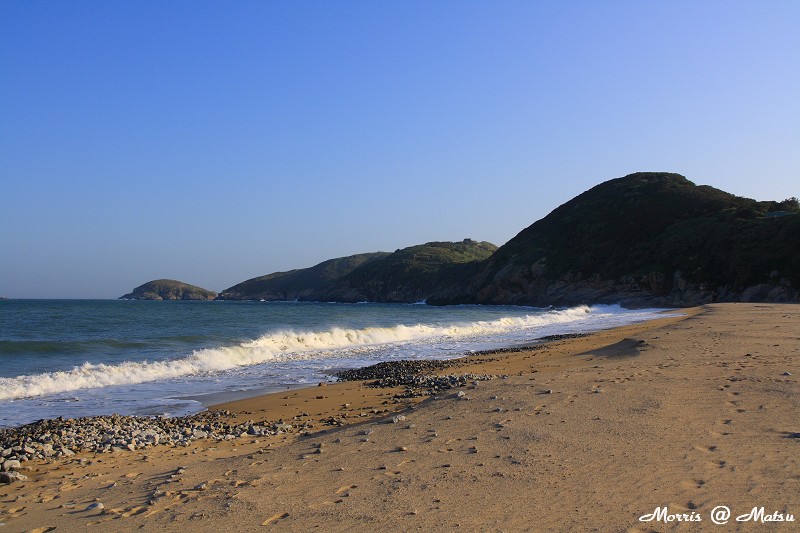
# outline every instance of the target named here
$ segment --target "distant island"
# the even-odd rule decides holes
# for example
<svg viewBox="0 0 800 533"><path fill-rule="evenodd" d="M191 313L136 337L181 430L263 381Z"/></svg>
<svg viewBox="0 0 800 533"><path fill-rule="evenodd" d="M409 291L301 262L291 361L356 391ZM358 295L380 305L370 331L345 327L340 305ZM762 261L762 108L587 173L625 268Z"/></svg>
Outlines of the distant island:
<svg viewBox="0 0 800 533"><path fill-rule="evenodd" d="M795 197L780 201L760 201L739 197L709 186L697 185L677 173L640 172L601 183L555 209L502 246L466 239L460 242L432 242L389 252L374 252L328 260L309 268L268 274L239 283L218 294L172 280L158 280L141 286L122 298L147 299L204 299L237 300L426 303L437 305L460 304L505 304L538 306L613 303L631 306L692 306L710 302L761 301L779 302L800 301L800 204Z"/></svg>
<svg viewBox="0 0 800 533"><path fill-rule="evenodd" d="M166 279L160 279L148 282L135 288L131 293L122 296L118 299L137 300L214 300L218 293L179 281Z"/></svg>

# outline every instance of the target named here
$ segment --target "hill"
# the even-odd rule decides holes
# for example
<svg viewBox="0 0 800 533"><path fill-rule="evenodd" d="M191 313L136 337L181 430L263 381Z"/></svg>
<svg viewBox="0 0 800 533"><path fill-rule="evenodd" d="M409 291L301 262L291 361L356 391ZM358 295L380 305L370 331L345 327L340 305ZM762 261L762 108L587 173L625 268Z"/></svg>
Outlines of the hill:
<svg viewBox="0 0 800 533"><path fill-rule="evenodd" d="M141 300L212 300L218 295L213 291L211 291L175 280L161 279L151 281L137 287L130 293L122 296L118 299Z"/></svg>
<svg viewBox="0 0 800 533"><path fill-rule="evenodd" d="M262 300L274 301L319 300L318 296L322 291L331 290L339 280L357 268L361 266L390 255L386 252L374 252L328 260L309 268L292 270L287 272L278 272L250 279L222 291L218 298L225 300Z"/></svg>
<svg viewBox="0 0 800 533"><path fill-rule="evenodd" d="M450 275L462 276L470 266L488 258L497 248L494 244L466 239L461 242L432 242L398 250L393 253L380 252L364 254L329 260L310 268L270 274L249 280L225 290L219 295L219 299L238 300L246 299L356 302L363 301L408 303L424 300Z"/></svg>
<svg viewBox="0 0 800 533"><path fill-rule="evenodd" d="M407 303L424 301L447 279L463 277L467 272L472 272L471 267L488 258L497 248L494 244L466 239L460 242L432 242L398 250L386 257L357 269L349 274L342 280L346 286L359 294L358 301L371 301Z"/></svg>
<svg viewBox="0 0 800 533"><path fill-rule="evenodd" d="M455 279L438 287L428 302L439 304L466 303L548 305L565 305L579 303L621 302L633 304L690 305L712 301L797 300L800 283L800 208L796 199L761 202L736 196L708 186L698 186L681 175L668 173L637 173L600 184L569 201L519 233L481 264L472 277Z"/></svg>

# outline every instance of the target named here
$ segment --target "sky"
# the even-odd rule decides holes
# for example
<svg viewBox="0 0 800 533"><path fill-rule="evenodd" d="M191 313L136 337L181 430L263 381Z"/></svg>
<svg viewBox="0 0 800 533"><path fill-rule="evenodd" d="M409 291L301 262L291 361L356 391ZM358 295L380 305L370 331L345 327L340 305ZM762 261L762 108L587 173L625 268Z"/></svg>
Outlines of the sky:
<svg viewBox="0 0 800 533"><path fill-rule="evenodd" d="M366 1L68 1L7 0L0 3L0 296L19 298L115 298L152 279L172 278L218 291L255 276L314 265L326 259L371 251L389 251L430 241L486 240L500 245L569 199L601 182L639 171L670 171L743 197L777 201L800 194L800 1Z"/></svg>

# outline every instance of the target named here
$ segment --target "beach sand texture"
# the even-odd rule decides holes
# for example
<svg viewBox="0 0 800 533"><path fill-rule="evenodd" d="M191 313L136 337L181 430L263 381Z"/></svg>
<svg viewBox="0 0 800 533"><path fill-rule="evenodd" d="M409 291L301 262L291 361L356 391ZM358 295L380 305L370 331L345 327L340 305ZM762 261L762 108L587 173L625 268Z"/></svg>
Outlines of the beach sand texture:
<svg viewBox="0 0 800 533"><path fill-rule="evenodd" d="M800 517L800 304L716 304L684 311L687 315L599 332L586 337L552 342L538 350L468 357L463 367L443 370L509 376L450 390L435 399L391 401L397 390L365 388L359 381L291 391L221 405L239 418L311 421L313 432L224 442L199 441L187 447L77 455L73 460L25 463L28 480L0 487L0 531L308 531L437 531L798 531L798 522L766 524L734 521L754 507ZM701 522L638 521L659 507L700 518ZM727 526L713 525L710 512L721 505L733 511ZM345 424L340 427L324 425L332 417Z"/></svg>

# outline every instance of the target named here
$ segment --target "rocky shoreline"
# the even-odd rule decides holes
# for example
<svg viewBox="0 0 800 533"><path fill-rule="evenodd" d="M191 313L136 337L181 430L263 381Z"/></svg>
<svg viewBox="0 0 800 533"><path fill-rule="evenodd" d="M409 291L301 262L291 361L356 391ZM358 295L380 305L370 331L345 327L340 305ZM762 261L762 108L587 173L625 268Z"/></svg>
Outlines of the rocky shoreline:
<svg viewBox="0 0 800 533"><path fill-rule="evenodd" d="M71 457L81 452L105 453L137 450L161 445L178 446L187 446L195 440L204 439L224 441L240 438L255 438L277 435L295 430L294 426L283 422L249 421L237 424L229 424L224 420L231 414L224 411L209 411L193 415L173 418L112 415L67 419L61 418L40 420L20 427L0 429L0 482L7 483L25 480L25 476L16 471L23 469L23 463L36 459L48 460Z"/></svg>
<svg viewBox="0 0 800 533"><path fill-rule="evenodd" d="M334 375L341 381L370 381L364 384L369 387L390 388L405 387L404 392L395 395L395 399L431 396L452 388L461 387L474 382L490 380L497 376L469 373L441 375L430 374L430 372L463 365L464 360L406 360L383 362L357 369L342 371Z"/></svg>
<svg viewBox="0 0 800 533"><path fill-rule="evenodd" d="M9 483L27 480L19 471L27 470L23 463L34 460L47 460L69 459L82 451L97 454L138 450L160 446L187 446L198 440L228 441L233 439L266 437L310 429L309 423L291 425L281 420L274 422L266 420L229 423L230 411L205 411L197 414L172 418L113 415L67 419L63 418L45 419L15 428L0 428L0 483ZM497 376L467 373L462 374L434 375L434 371L464 364L463 360L412 360L385 362L361 368L343 371L335 374L340 381L366 381L365 386L387 388L405 387L404 391L395 395L395 399L409 398L434 395L447 390L491 379Z"/></svg>

